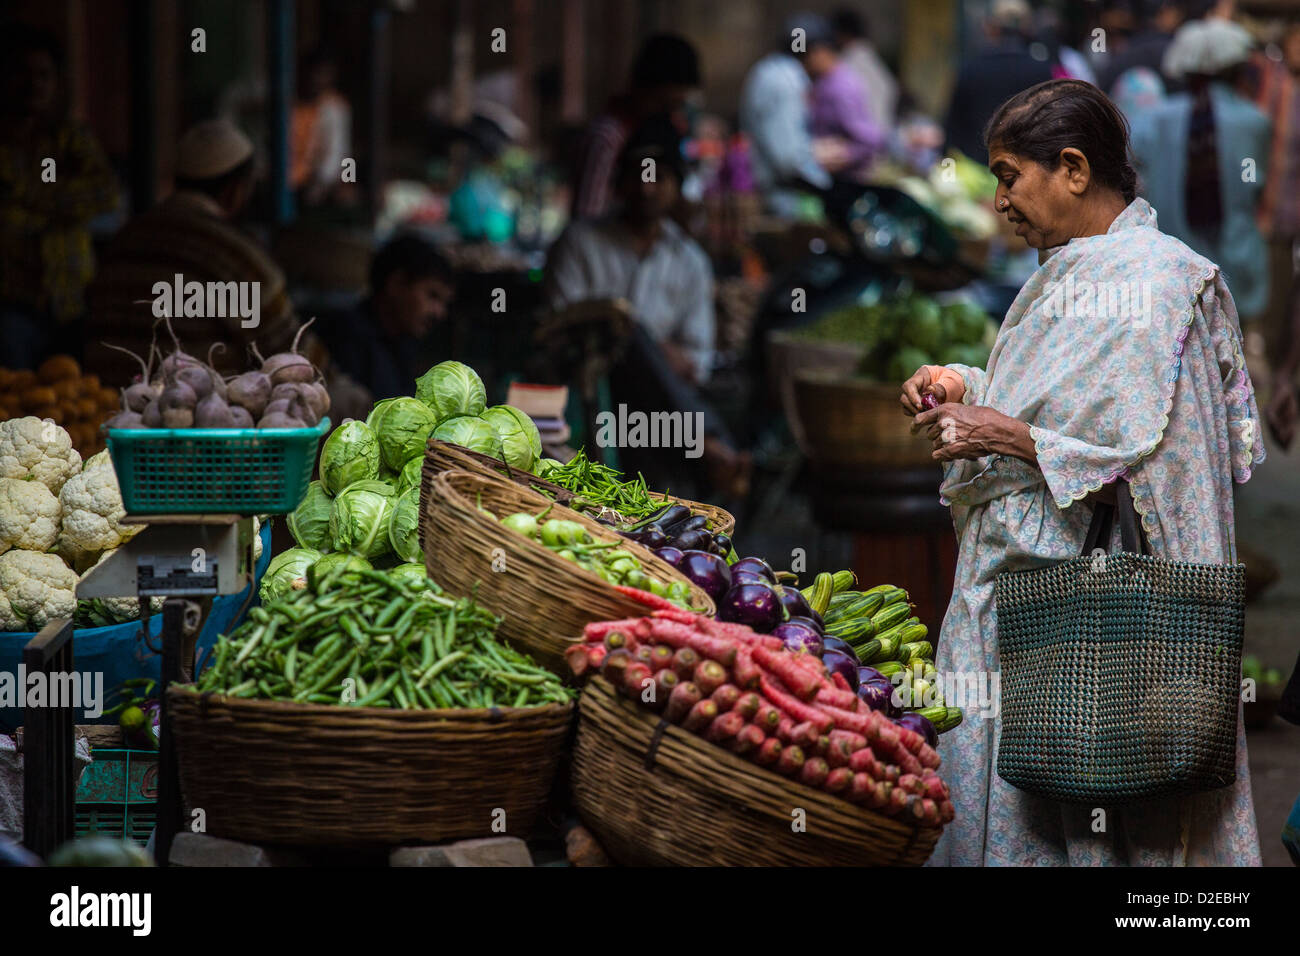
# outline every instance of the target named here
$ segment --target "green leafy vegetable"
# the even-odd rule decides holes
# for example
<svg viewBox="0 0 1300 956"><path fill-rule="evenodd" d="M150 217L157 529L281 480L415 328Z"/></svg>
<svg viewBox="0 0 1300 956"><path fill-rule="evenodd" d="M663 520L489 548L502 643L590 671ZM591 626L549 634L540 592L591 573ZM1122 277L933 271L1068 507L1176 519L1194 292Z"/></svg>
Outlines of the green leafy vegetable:
<svg viewBox="0 0 1300 956"><path fill-rule="evenodd" d="M388 529L388 518L394 499L390 487L380 481L353 484L344 489L335 497L329 521L329 531L336 551L348 552L367 558L378 557L389 550Z"/></svg>
<svg viewBox="0 0 1300 956"><path fill-rule="evenodd" d="M478 374L467 365L454 361L445 361L433 367L416 381L416 398L432 409L439 423L454 416L477 416L486 408L486 389Z"/></svg>
<svg viewBox="0 0 1300 956"><path fill-rule="evenodd" d="M439 440L449 442L492 457L501 458L503 454L502 444L494 428L488 422L477 416L463 415L443 421L434 431L432 437Z"/></svg>
<svg viewBox="0 0 1300 956"><path fill-rule="evenodd" d="M322 448L320 459L321 479L326 490L335 496L354 481L376 478L379 470L380 456L379 445L374 433L364 422L350 420L345 422L329 436Z"/></svg>
<svg viewBox="0 0 1300 956"><path fill-rule="evenodd" d="M308 490L299 506L287 516L288 527L299 547L324 552L332 550L332 541L329 531L329 519L333 501L322 482L318 480L310 483Z"/></svg>
<svg viewBox="0 0 1300 956"><path fill-rule="evenodd" d="M379 443L381 459L385 466L394 471L400 471L404 464L424 451L426 441L439 421L432 409L423 402L411 397L402 397L385 402L382 409L376 409L369 420Z"/></svg>
<svg viewBox="0 0 1300 956"><path fill-rule="evenodd" d="M390 510L388 536L393 552L399 557L408 562L422 562L423 556L419 539L419 527L420 513L419 509L420 491L419 487L413 487L398 496Z"/></svg>
<svg viewBox="0 0 1300 956"><path fill-rule="evenodd" d="M273 557L269 563L259 588L259 596L263 603L282 597L291 591L306 588L308 570L322 558L321 552L308 548L293 548Z"/></svg>
<svg viewBox="0 0 1300 956"><path fill-rule="evenodd" d="M541 453L541 443L539 431L531 418L515 407L507 405L499 405L487 409L479 416L493 427L501 441L503 449L503 459L514 468L531 472Z"/></svg>

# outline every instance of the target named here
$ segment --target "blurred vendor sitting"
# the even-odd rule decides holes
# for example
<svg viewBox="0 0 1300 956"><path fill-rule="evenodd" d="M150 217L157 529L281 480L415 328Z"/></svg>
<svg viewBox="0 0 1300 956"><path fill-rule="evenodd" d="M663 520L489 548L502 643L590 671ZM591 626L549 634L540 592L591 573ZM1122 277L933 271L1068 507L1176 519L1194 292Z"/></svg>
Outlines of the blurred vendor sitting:
<svg viewBox="0 0 1300 956"><path fill-rule="evenodd" d="M617 210L609 218L572 222L548 254L546 294L548 304L557 311L589 300L620 299L629 303L636 324L628 355L611 376L614 404L626 402L630 408L700 412L704 417L703 459L711 486L741 493L748 478L748 456L737 455L718 416L709 409L694 388L709 379L714 356L715 329L712 268L703 250L668 216L678 198L684 167L679 138L668 119L651 119L631 135L619 158L616 179Z"/></svg>
<svg viewBox="0 0 1300 956"><path fill-rule="evenodd" d="M370 391L376 400L411 394L414 380L428 368L422 363L420 341L428 337L435 325L445 320L454 289L453 274L449 263L431 243L415 235L400 235L392 239L377 252L370 266L369 294L354 310L327 321L319 331L328 348L335 365Z"/></svg>

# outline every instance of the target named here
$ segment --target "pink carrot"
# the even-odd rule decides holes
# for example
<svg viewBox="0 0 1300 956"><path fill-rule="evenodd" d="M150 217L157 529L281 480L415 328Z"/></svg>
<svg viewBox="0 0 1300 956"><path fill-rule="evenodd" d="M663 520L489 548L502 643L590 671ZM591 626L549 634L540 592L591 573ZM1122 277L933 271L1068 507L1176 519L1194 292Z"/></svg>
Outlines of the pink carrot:
<svg viewBox="0 0 1300 956"><path fill-rule="evenodd" d="M674 671L666 667L660 669L654 673L655 688L656 692L653 706L657 711L665 708L680 680Z"/></svg>
<svg viewBox="0 0 1300 956"><path fill-rule="evenodd" d="M588 670L590 663L587 652L587 646L583 644L576 644L566 648L564 655L567 666L575 677L581 677Z"/></svg>
<svg viewBox="0 0 1300 956"><path fill-rule="evenodd" d="M862 735L870 740L872 723L868 716L858 714L828 705L819 705L819 709L832 723L834 727Z"/></svg>
<svg viewBox="0 0 1300 956"><path fill-rule="evenodd" d="M604 621L588 623L584 629L584 637L586 641L596 643L602 642L610 631L621 630L632 630L641 618L629 618L618 620Z"/></svg>
<svg viewBox="0 0 1300 956"><path fill-rule="evenodd" d="M662 619L656 619L650 621L650 632L655 638L675 647L689 646L705 657L719 662L728 668L734 664L738 645L732 640L696 632L686 625Z"/></svg>
<svg viewBox="0 0 1300 956"><path fill-rule="evenodd" d="M635 660L627 665L623 677L623 689L628 696L639 698L646 686L646 682L652 680L652 673L648 665Z"/></svg>
<svg viewBox="0 0 1300 956"><path fill-rule="evenodd" d="M858 772L853 775L849 798L852 802L862 804L868 803L874 795L876 790L876 781L867 773Z"/></svg>
<svg viewBox="0 0 1300 956"><path fill-rule="evenodd" d="M853 694L852 690L845 677L838 671L831 673L831 679L834 684L836 689L848 693L856 698L856 694ZM848 706L846 705L836 704L836 706Z"/></svg>
<svg viewBox="0 0 1300 956"><path fill-rule="evenodd" d="M752 655L752 649L748 647L741 647L737 652L733 671L735 683L745 690L753 690L758 687L762 671L754 661Z"/></svg>
<svg viewBox="0 0 1300 956"><path fill-rule="evenodd" d="M766 671L777 678L801 701L807 702L816 697L822 681L808 670L795 663L796 656L787 651L779 652L756 646L753 650L754 660Z"/></svg>
<svg viewBox="0 0 1300 956"><path fill-rule="evenodd" d="M830 769L823 783L823 789L833 794L845 793L853 783L854 773L845 766Z"/></svg>
<svg viewBox="0 0 1300 956"><path fill-rule="evenodd" d="M639 589L616 584L615 589L622 594L647 607L663 611L682 610L666 599L652 593Z"/></svg>
<svg viewBox="0 0 1300 956"><path fill-rule="evenodd" d="M784 748L781 741L775 737L767 737L758 750L755 759L760 765L771 767L779 762Z"/></svg>
<svg viewBox="0 0 1300 956"><path fill-rule="evenodd" d="M755 753L765 743L766 739L761 730L751 724L745 724L736 735L731 745L732 752L739 754L746 754Z"/></svg>
<svg viewBox="0 0 1300 956"><path fill-rule="evenodd" d="M805 760L799 775L800 782L813 787L820 787L825 781L830 769L825 760L820 757L814 756Z"/></svg>
<svg viewBox="0 0 1300 956"><path fill-rule="evenodd" d="M776 767L778 773L789 776L799 773L806 760L803 750L799 746L792 744L784 747Z"/></svg>
<svg viewBox="0 0 1300 956"><path fill-rule="evenodd" d="M740 694L732 709L742 714L746 721L753 721L763 703L762 698L756 693L751 691Z"/></svg>
<svg viewBox="0 0 1300 956"><path fill-rule="evenodd" d="M793 733L796 725L793 719L782 712L778 724L777 733L778 737L786 744L790 744L795 742Z"/></svg>
<svg viewBox="0 0 1300 956"><path fill-rule="evenodd" d="M815 700L817 704L830 706L845 710L851 713L855 712L859 698L850 691L837 688L824 687L817 692ZM842 676L837 673L835 676Z"/></svg>
<svg viewBox="0 0 1300 956"><path fill-rule="evenodd" d="M703 699L694 705L683 722L682 727L690 732L703 733L718 716L718 709L716 703L708 699Z"/></svg>
<svg viewBox="0 0 1300 956"><path fill-rule="evenodd" d="M693 626L696 621L697 615L692 612L686 610L675 606L657 609L652 612L651 617L662 618Z"/></svg>
<svg viewBox="0 0 1300 956"><path fill-rule="evenodd" d="M930 774L921 777L924 787L924 795L938 803L949 798L949 792L947 787L937 775Z"/></svg>
<svg viewBox="0 0 1300 956"><path fill-rule="evenodd" d="M941 764L941 759L936 750L928 744L923 742L920 747L916 752L916 757L923 767L933 770L938 769Z"/></svg>
<svg viewBox="0 0 1300 956"><path fill-rule="evenodd" d="M867 746L856 751L850 756L849 765L855 772L865 772L877 780L885 779L883 767L876 758L873 751Z"/></svg>
<svg viewBox="0 0 1300 956"><path fill-rule="evenodd" d="M699 653L689 646L676 649L673 658L673 668L683 680L689 680L693 677L694 671L700 660Z"/></svg>
<svg viewBox="0 0 1300 956"><path fill-rule="evenodd" d="M955 808L950 800L946 800L938 802L938 809L940 822L945 825L951 822L955 817Z"/></svg>
<svg viewBox="0 0 1300 956"><path fill-rule="evenodd" d="M760 685L763 695L772 703L782 710L793 719L801 721L812 721L820 732L828 732L836 725L831 716L803 702L783 688L778 681L764 674L761 680Z"/></svg>
<svg viewBox="0 0 1300 956"><path fill-rule="evenodd" d="M920 802L922 809L922 824L931 827L937 827L942 825L937 802L930 798L922 798Z"/></svg>
<svg viewBox="0 0 1300 956"><path fill-rule="evenodd" d="M751 721L769 735L777 733L782 719L780 711L772 704L763 702Z"/></svg>
<svg viewBox="0 0 1300 956"><path fill-rule="evenodd" d="M700 688L702 693L709 696L727 681L727 670L717 662L710 660L703 660L696 667L692 679Z"/></svg>
<svg viewBox="0 0 1300 956"><path fill-rule="evenodd" d="M701 691L697 685L689 681L680 681L672 690L669 696L665 715L668 720L674 723L681 723L692 709L702 698Z"/></svg>
<svg viewBox="0 0 1300 956"><path fill-rule="evenodd" d="M727 682L718 687L710 696L717 704L720 712L727 712L733 710L741 695L741 691L734 685ZM741 714L741 719L746 721L745 715Z"/></svg>
<svg viewBox="0 0 1300 956"><path fill-rule="evenodd" d="M920 777L909 773L904 773L899 780L898 786L911 794L922 795L925 789Z"/></svg>
<svg viewBox="0 0 1300 956"><path fill-rule="evenodd" d="M733 739L745 725L740 715L732 713L722 713L709 725L705 736L711 741L724 744Z"/></svg>

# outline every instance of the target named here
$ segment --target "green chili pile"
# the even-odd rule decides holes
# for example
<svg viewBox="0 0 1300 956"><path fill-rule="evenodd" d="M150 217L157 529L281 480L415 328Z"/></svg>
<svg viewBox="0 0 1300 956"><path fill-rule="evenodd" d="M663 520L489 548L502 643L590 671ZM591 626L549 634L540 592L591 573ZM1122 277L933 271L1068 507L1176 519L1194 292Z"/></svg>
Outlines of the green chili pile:
<svg viewBox="0 0 1300 956"><path fill-rule="evenodd" d="M566 464L553 464L541 470L541 477L572 492L576 495L572 506L585 510L614 512L628 521L635 521L649 516L663 509L665 502L651 497L644 479L639 473L635 480L623 481L619 471L600 462L588 459L584 451L580 451Z"/></svg>
<svg viewBox="0 0 1300 956"><path fill-rule="evenodd" d="M308 586L251 611L247 621L215 645L212 665L196 681L197 689L243 698L352 706L412 709L522 707L568 702L571 695L557 677L493 636L500 620L470 600L447 597L432 580L340 568Z"/></svg>

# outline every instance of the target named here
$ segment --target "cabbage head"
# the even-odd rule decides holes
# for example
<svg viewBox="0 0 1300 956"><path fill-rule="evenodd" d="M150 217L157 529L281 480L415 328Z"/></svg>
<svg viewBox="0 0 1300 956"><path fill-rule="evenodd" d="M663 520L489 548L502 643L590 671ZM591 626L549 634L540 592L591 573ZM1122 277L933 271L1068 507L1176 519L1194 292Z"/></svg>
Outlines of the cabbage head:
<svg viewBox="0 0 1300 956"><path fill-rule="evenodd" d="M424 560L419 538L420 506L420 489L414 486L398 496L390 510L388 532L388 536L393 552L400 558L407 562L420 562Z"/></svg>
<svg viewBox="0 0 1300 956"><path fill-rule="evenodd" d="M427 569L423 563L407 562L395 566L387 572L390 577L403 582L432 592L436 594L441 593L441 588L427 576Z"/></svg>
<svg viewBox="0 0 1300 956"><path fill-rule="evenodd" d="M366 558L376 558L389 550L388 531L388 518L394 499L389 486L379 481L368 481L347 487L335 497L329 521L329 530L335 551L348 552Z"/></svg>
<svg viewBox="0 0 1300 956"><path fill-rule="evenodd" d="M541 441L539 431L531 418L515 407L507 405L499 405L486 409L480 416L493 427L501 441L503 449L503 458L510 466L530 473L541 454Z"/></svg>
<svg viewBox="0 0 1300 956"><path fill-rule="evenodd" d="M348 572L359 570L373 570L371 563L358 555L341 552L335 552L324 556L312 565L308 572L308 585L315 588L320 580L342 565L347 570L341 573L346 576Z"/></svg>
<svg viewBox="0 0 1300 956"><path fill-rule="evenodd" d="M376 408L371 417L371 426L379 443L381 459L384 466L393 471L399 471L411 458L423 455L426 441L439 421L432 410L422 402L412 397L402 397L383 403L383 408Z"/></svg>
<svg viewBox="0 0 1300 956"><path fill-rule="evenodd" d="M503 452L501 441L492 425L478 416L464 415L449 419L440 424L434 431L432 437L436 439L449 442L498 459L502 458Z"/></svg>
<svg viewBox="0 0 1300 956"><path fill-rule="evenodd" d="M324 552L332 550L332 540L329 533L329 519L333 501L320 480L311 482L303 499L296 509L287 516L288 527L299 547Z"/></svg>
<svg viewBox="0 0 1300 956"><path fill-rule="evenodd" d="M408 488L414 487L418 489L421 485L424 456L422 455L412 459L403 467L396 480L396 487L399 493Z"/></svg>
<svg viewBox="0 0 1300 956"><path fill-rule="evenodd" d="M377 478L380 461L379 445L374 433L364 422L349 419L339 426L327 439L322 448L320 459L320 469L321 479L326 491L335 496L354 481Z"/></svg>
<svg viewBox="0 0 1300 956"><path fill-rule="evenodd" d="M477 416L486 408L486 391L482 380L474 370L465 364L454 361L445 361L435 366L416 380L416 398L432 409L438 422L456 416L466 415Z"/></svg>
<svg viewBox="0 0 1300 956"><path fill-rule="evenodd" d="M294 590L300 590L306 587L308 582L308 570L323 556L319 551L308 548L293 548L274 556L269 563L259 586L259 597L264 604L282 597Z"/></svg>

